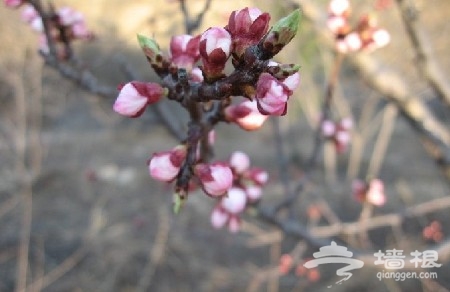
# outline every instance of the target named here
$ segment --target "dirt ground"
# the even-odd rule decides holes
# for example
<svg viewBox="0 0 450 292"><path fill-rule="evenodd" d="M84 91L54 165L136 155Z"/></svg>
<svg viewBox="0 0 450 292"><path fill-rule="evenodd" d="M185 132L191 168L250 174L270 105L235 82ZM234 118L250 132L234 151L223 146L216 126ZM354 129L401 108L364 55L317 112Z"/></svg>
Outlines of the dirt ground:
<svg viewBox="0 0 450 292"><path fill-rule="evenodd" d="M112 112L113 99L106 100L85 92L44 65L35 51L36 38L19 19L19 12L0 8L0 291L15 291L20 245L26 214L30 215L28 270L26 284L36 290L51 291L426 291L420 281L377 281L375 269L369 268L358 273L356 278L330 290L326 287L337 280L324 270L320 281L312 284L293 273L277 277L279 257L299 246L296 240L282 236L275 227L259 222L251 213L245 216L244 232L232 236L225 230L214 230L209 224L209 215L214 202L199 192L192 193L183 211L176 217L171 211L171 188L149 178L146 161L152 153L173 147L177 143L151 112L139 119L125 119ZM97 34L96 41L85 46L76 45L81 60L106 84L113 86L128 80L119 64L125 60L145 80L155 80L136 44L136 33L152 35L166 48L171 34L183 32L182 20L176 1L114 1L98 0L94 1L54 1L58 6L67 3L85 12L88 22ZM377 175L386 183L387 205L375 210L375 214L391 213L413 205L450 195L450 185L423 148L420 138L399 114L392 121L394 128L384 157L374 157L382 163ZM296 40L278 60L284 62L297 62L301 64L302 85L291 101L288 117L280 121L295 179L301 175L295 166L303 162L310 152L314 135L311 124L317 114L317 100L323 87L332 54L318 44L309 26L305 23ZM217 132L216 158L226 160L235 149L247 152L255 166L266 168L271 176L262 204L269 204L283 194L279 180L271 125L269 121L261 131L250 133L244 132L231 125L220 125ZM348 171L348 162L354 148L337 160L337 180L331 183L325 179L327 172L321 169L314 173L314 187L302 195L299 220L307 220L305 213L309 203L319 196L327 201L341 220L350 222L358 218L362 206L351 199L351 176ZM401 72L413 89L430 102L433 95L413 67L414 55L399 24L398 12L394 9L383 13L381 21L393 34L392 44L378 57ZM340 114L352 112L356 121L364 120L363 112L370 100L374 105L369 124L376 124L387 103L367 86L351 67L344 65L336 105ZM444 0L419 2L429 35L444 70L449 70L450 26L450 4ZM450 235L448 208L405 222L401 239L393 239L390 230L382 229L369 234L376 248L384 248L393 242L414 249L425 249L425 242L421 237L422 228L435 219L441 222L444 236ZM224 25L230 12L253 1L216 1L206 15L202 30L214 25ZM363 178L373 163L373 150L377 139L376 130L367 140L355 175ZM437 271L440 289L450 288L450 266L447 262ZM267 1L254 1L261 9L282 15L287 7ZM188 0L190 11L200 11L204 2L200 0ZM449 112L438 108L437 113L446 125L450 124ZM184 114L171 107L174 117L183 123Z"/></svg>

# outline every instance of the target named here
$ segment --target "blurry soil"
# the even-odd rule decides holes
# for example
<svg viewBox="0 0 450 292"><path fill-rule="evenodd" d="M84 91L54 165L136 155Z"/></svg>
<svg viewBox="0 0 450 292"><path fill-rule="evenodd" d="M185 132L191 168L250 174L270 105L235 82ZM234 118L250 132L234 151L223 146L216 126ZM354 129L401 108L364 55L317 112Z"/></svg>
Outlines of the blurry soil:
<svg viewBox="0 0 450 292"><path fill-rule="evenodd" d="M172 148L177 143L149 110L141 119L124 119L111 111L114 100L106 100L85 92L44 66L35 52L36 38L19 19L19 13L0 7L0 149L0 291L13 291L16 283L17 263L23 216L31 197L25 188L31 180L32 202L28 277L27 284L45 285L44 291L276 291L274 287L279 287L279 291L327 291L326 287L333 279L324 280L312 285L292 274L279 278L267 279L268 272L277 268L279 255L290 251L299 243L288 237L280 243L278 230L269 225L261 224L250 214L245 216L245 231L233 236L225 230L214 230L209 224L209 215L214 202L198 191L191 194L183 211L177 217L171 213L172 187L154 181L149 177L146 162L152 153ZM156 79L138 48L135 36L139 33L153 36L166 48L171 34L183 33L183 21L176 1L111 1L55 1L58 6L67 3L85 12L89 23L97 33L97 40L85 46L76 45L81 61L95 72L101 81L112 86L129 80L120 64L125 60L145 80ZM402 117L397 116L393 135L378 176L386 182L387 205L374 211L378 214L392 212L404 207L449 195L449 185L423 148L420 139ZM317 44L306 25L295 43L280 57L281 61L302 64L302 87L292 99L288 118L280 120L295 178L301 175L294 166L302 163L310 152L314 133L310 126L328 67L320 64L330 60L330 52L317 53ZM264 205L282 196L282 188L277 179L278 173L271 126L269 121L262 130L254 133L243 132L233 125L220 125L217 132L216 159L227 159L235 149L249 153L253 165L268 169L272 181L265 190ZM358 219L361 206L351 199L351 177L345 176L351 150L338 160L337 182L325 182L323 170L314 173L314 188L304 194L299 209L303 215L309 203L319 194L326 200L344 222ZM409 46L399 25L396 10L383 14L382 23L393 31L393 41L387 52L378 56L400 70L416 89L426 97L432 95L412 67L414 54L404 49ZM448 71L449 57L449 4L444 0L423 3L423 18L444 69ZM352 111L358 120L369 99L375 102L375 111L381 111L386 103L368 88L350 68L344 67L339 93L342 112ZM419 220L410 222L403 240L416 240L409 245L420 250L425 243L418 239L428 219L442 220L444 235L450 234L449 218L447 210ZM212 25L224 25L230 12L252 1L216 1L206 15L201 31ZM393 285L378 281L373 270L367 269L352 283L342 284L341 291L389 291ZM363 177L370 163L376 136L367 141L358 176ZM392 239L385 237L387 230L379 230L371 235L375 245L381 248ZM261 9L282 15L284 6L256 0ZM439 283L450 288L449 267L447 263L439 271ZM188 0L188 6L193 15L202 9L204 0ZM405 291L421 291L419 282L411 281L400 287ZM185 115L172 106L173 117L183 124ZM267 242L255 242L255 237L267 232ZM444 114L442 118L448 124L450 117ZM26 170L32 167L38 171L33 174ZM27 152L21 157L21 144ZM26 114L20 111L22 105ZM302 214L299 220L306 220Z"/></svg>

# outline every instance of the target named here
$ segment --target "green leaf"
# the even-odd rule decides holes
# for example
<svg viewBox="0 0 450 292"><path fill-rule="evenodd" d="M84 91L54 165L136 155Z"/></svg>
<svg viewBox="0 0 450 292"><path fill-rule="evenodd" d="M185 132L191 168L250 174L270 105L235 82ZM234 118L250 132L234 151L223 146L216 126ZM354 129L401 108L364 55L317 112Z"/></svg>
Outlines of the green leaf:
<svg viewBox="0 0 450 292"><path fill-rule="evenodd" d="M153 64L155 61L155 57L162 54L159 46L156 42L156 41L151 38L146 37L138 34L137 37L140 45L145 54L150 60Z"/></svg>
<svg viewBox="0 0 450 292"><path fill-rule="evenodd" d="M174 200L173 211L175 214L179 214L179 213L183 207L186 200L186 198L185 197L180 195L177 193L175 193L174 196Z"/></svg>
<svg viewBox="0 0 450 292"><path fill-rule="evenodd" d="M297 32L299 26L301 15L299 8L287 16L281 19L273 26L272 30L275 31L279 31L287 29L288 30L295 35Z"/></svg>

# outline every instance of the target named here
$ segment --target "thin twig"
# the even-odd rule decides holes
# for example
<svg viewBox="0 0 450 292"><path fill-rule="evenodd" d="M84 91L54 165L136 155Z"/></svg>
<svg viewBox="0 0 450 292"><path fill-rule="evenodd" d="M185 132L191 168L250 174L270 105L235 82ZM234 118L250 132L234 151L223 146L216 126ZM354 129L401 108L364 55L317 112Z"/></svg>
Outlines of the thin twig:
<svg viewBox="0 0 450 292"><path fill-rule="evenodd" d="M416 53L416 59L414 63L419 68L420 72L444 103L450 108L450 82L444 77L446 76L441 69L438 61L435 57L430 40L426 38L427 34L424 30L422 25L419 20L419 12L414 5L414 1L406 0L397 0L398 6L401 12L402 20L409 38Z"/></svg>

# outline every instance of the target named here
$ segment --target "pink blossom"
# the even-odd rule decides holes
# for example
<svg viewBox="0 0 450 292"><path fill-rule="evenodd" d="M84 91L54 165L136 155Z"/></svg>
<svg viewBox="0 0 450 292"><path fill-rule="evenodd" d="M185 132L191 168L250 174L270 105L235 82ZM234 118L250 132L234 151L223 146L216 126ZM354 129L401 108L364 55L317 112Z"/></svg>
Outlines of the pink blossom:
<svg viewBox="0 0 450 292"><path fill-rule="evenodd" d="M252 45L257 44L266 33L268 29L270 19L270 15L267 13L263 13L257 8L245 8L241 10L233 11L230 16L228 24L226 28L231 34L233 42L233 52L238 56L242 55L245 51L246 48Z"/></svg>
<svg viewBox="0 0 450 292"><path fill-rule="evenodd" d="M241 226L241 222L239 217L235 216L231 216L228 223L228 228L231 233L235 233L239 231Z"/></svg>
<svg viewBox="0 0 450 292"><path fill-rule="evenodd" d="M21 18L24 22L29 23L34 19L36 18L40 18L39 14L38 13L33 6L29 4L25 4L22 9L21 12Z"/></svg>
<svg viewBox="0 0 450 292"><path fill-rule="evenodd" d="M382 181L378 179L374 179L367 183L360 180L355 180L352 185L352 189L353 195L358 201L363 202L367 202L373 205L377 206L381 206L385 204L386 200L384 189L384 185Z"/></svg>
<svg viewBox="0 0 450 292"><path fill-rule="evenodd" d="M180 170L182 164L186 157L186 146L180 145L169 151L160 152L154 154L150 160L149 165L149 171L151 176L155 179L162 181L168 182L173 180L178 174Z"/></svg>
<svg viewBox="0 0 450 292"><path fill-rule="evenodd" d="M366 195L366 200L370 203L376 206L380 206L384 205L386 201L386 197L384 191L384 185L382 181L378 179L375 179L370 182L368 191Z"/></svg>
<svg viewBox="0 0 450 292"><path fill-rule="evenodd" d="M283 81L279 81L271 75L267 73L261 74L257 83L256 93L256 97L258 104L258 108L261 113L267 115L285 115L287 110L287 104L288 98L292 95L292 91L299 85L300 79L299 75L300 74L296 73L290 76Z"/></svg>
<svg viewBox="0 0 450 292"><path fill-rule="evenodd" d="M362 46L362 42L361 38L358 33L354 32L352 32L345 37L344 40L347 46L349 51L352 52L358 51Z"/></svg>
<svg viewBox="0 0 450 292"><path fill-rule="evenodd" d="M164 89L160 85L156 83L149 83L133 81L126 84L120 88L120 92L114 104L113 109L118 113L125 116L132 117L139 117L144 111L147 105L153 104L158 101L162 97L164 93Z"/></svg>
<svg viewBox="0 0 450 292"><path fill-rule="evenodd" d="M204 78L203 77L203 73L201 69L197 67L196 67L192 69L190 73L190 79L195 82L203 82Z"/></svg>
<svg viewBox="0 0 450 292"><path fill-rule="evenodd" d="M233 175L230 167L222 163L215 163L211 164L197 164L194 169L195 173L200 180L202 184L204 191L209 195L214 197L218 197L224 195L232 185L233 179Z"/></svg>
<svg viewBox="0 0 450 292"><path fill-rule="evenodd" d="M251 131L259 129L267 119L269 117L266 115L262 115L258 109L257 101L255 100L251 101L247 100L237 105L232 105L228 106L225 110L225 116L228 121L233 122L240 126L243 130Z"/></svg>
<svg viewBox="0 0 450 292"><path fill-rule="evenodd" d="M242 212L245 208L247 201L247 197L245 191L240 188L234 188L234 187L229 189L227 195L222 198L220 202L220 206L227 212L231 214L238 214Z"/></svg>
<svg viewBox="0 0 450 292"><path fill-rule="evenodd" d="M256 184L261 186L262 185L266 184L269 178L269 176L267 172L259 168L252 168L247 172L246 172L245 176L251 180Z"/></svg>
<svg viewBox="0 0 450 292"><path fill-rule="evenodd" d="M333 137L336 132L336 127L335 123L329 120L325 120L324 122L323 120L321 127L322 135L326 137Z"/></svg>
<svg viewBox="0 0 450 292"><path fill-rule="evenodd" d="M239 151L235 151L231 156L230 161L230 165L236 173L242 173L249 168L250 164L250 160L247 154L244 153Z"/></svg>
<svg viewBox="0 0 450 292"><path fill-rule="evenodd" d="M345 117L340 121L338 125L339 129L349 131L353 128L353 120L349 117Z"/></svg>
<svg viewBox="0 0 450 292"><path fill-rule="evenodd" d="M77 11L71 7L66 6L58 9L57 14L59 18L60 23L65 26L71 26L77 23L84 22L84 17L82 13L78 11Z"/></svg>
<svg viewBox="0 0 450 292"><path fill-rule="evenodd" d="M215 77L220 75L225 67L226 62L230 54L231 46L232 43L231 36L225 29L217 27L212 27L203 33L201 37L200 42L199 49L202 60L204 73L209 76Z"/></svg>
<svg viewBox="0 0 450 292"><path fill-rule="evenodd" d="M192 68L193 64L199 60L200 56L199 50L199 46L200 36L194 37L190 35L180 35L172 37L170 44L170 53L172 62L176 64L179 67L188 68L188 69Z"/></svg>
<svg viewBox="0 0 450 292"><path fill-rule="evenodd" d="M335 34L337 34L344 28L349 25L348 24L347 19L341 16L332 16L328 18L327 23L326 23L328 28Z"/></svg>
<svg viewBox="0 0 450 292"><path fill-rule="evenodd" d="M373 42L377 49L385 46L390 42L390 36L389 32L383 29L376 29L372 36Z"/></svg>
<svg viewBox="0 0 450 292"><path fill-rule="evenodd" d="M8 7L12 8L16 8L18 7L24 3L24 0L4 0L4 4Z"/></svg>
<svg viewBox="0 0 450 292"><path fill-rule="evenodd" d="M89 30L84 22L79 22L81 23L77 23L73 24L71 28L72 28L73 37L78 39L82 39L89 40L93 38L93 33Z"/></svg>
<svg viewBox="0 0 450 292"><path fill-rule="evenodd" d="M247 186L245 189L245 193L246 191L248 201L252 202L256 202L257 201L261 198L262 194L262 188L256 185L250 185L252 186Z"/></svg>
<svg viewBox="0 0 450 292"><path fill-rule="evenodd" d="M338 16L344 15L344 14L349 12L350 8L350 4L348 0L331 0L328 7L329 11L330 14Z"/></svg>
<svg viewBox="0 0 450 292"><path fill-rule="evenodd" d="M33 30L39 32L43 32L44 29L42 19L38 13L33 6L29 4L25 4L22 10L21 15L22 20L30 25Z"/></svg>
<svg viewBox="0 0 450 292"><path fill-rule="evenodd" d="M227 223L229 219L230 215L224 210L219 206L218 206L214 208L211 214L211 223L214 228L219 229L225 226Z"/></svg>

